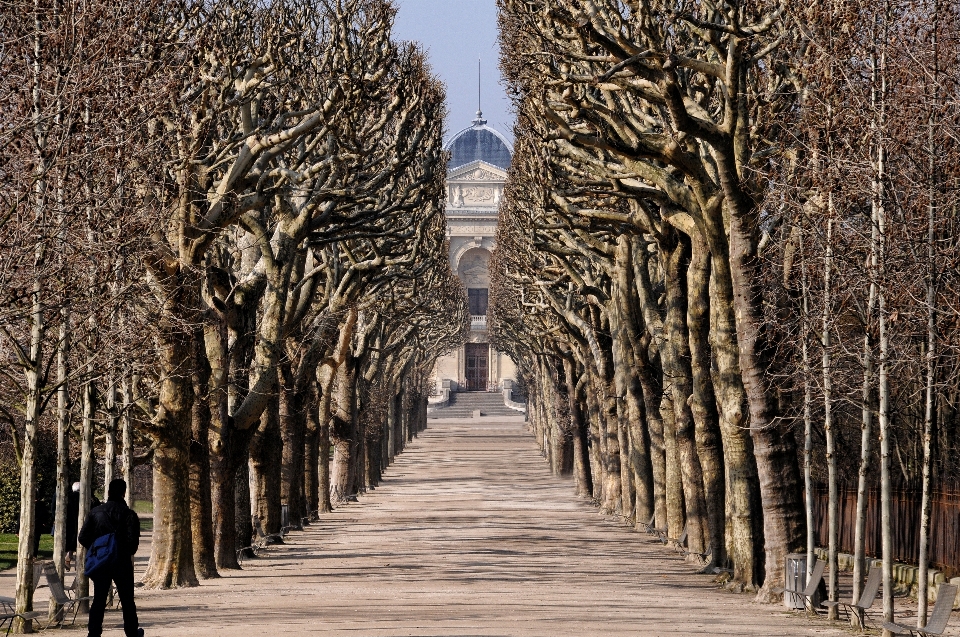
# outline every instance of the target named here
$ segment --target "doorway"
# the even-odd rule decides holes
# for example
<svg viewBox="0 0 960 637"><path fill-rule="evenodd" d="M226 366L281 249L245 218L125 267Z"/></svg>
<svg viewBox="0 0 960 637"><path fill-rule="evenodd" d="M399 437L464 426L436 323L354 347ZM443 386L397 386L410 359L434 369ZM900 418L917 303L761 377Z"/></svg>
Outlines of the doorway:
<svg viewBox="0 0 960 637"><path fill-rule="evenodd" d="M465 345L466 391L487 391L489 368L489 345L486 343L469 343Z"/></svg>
<svg viewBox="0 0 960 637"><path fill-rule="evenodd" d="M488 289L484 288L472 288L468 290L468 303L471 316L486 316L488 308Z"/></svg>

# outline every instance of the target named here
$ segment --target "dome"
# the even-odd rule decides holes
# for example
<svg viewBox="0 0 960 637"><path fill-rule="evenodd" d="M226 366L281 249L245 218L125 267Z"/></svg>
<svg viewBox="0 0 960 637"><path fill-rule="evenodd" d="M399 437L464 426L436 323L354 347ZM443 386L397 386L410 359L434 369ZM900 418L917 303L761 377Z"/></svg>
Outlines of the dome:
<svg viewBox="0 0 960 637"><path fill-rule="evenodd" d="M486 120L482 119L482 114L478 110L477 117L472 126L458 133L448 144L446 148L452 155L447 168L452 170L479 160L505 170L509 168L512 156L512 147L503 135L494 129L486 125Z"/></svg>

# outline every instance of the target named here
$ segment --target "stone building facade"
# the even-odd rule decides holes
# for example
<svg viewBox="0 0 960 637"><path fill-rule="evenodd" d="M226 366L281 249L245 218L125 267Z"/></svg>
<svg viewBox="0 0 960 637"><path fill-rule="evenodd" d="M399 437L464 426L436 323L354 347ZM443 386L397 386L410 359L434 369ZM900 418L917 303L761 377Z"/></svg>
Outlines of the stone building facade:
<svg viewBox="0 0 960 637"><path fill-rule="evenodd" d="M471 318L471 329L467 344L438 360L435 371L438 391L445 387L452 391L495 391L503 389L505 381L514 381L516 373L515 365L508 356L497 351L490 345L487 324L490 279L489 262L495 246L498 211L513 151L510 143L502 134L489 127L479 111L472 126L457 133L446 146L452 157L448 165L446 214L451 266L467 287Z"/></svg>

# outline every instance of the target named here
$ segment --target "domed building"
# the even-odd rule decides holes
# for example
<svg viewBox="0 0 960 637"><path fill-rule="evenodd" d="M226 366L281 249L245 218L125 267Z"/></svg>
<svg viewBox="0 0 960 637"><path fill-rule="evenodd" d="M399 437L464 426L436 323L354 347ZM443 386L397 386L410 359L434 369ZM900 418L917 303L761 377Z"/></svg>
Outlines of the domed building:
<svg viewBox="0 0 960 637"><path fill-rule="evenodd" d="M445 147L452 157L448 164L446 213L451 265L467 289L471 320L471 329L468 341L464 346L438 360L435 372L440 392L498 391L511 388L517 368L509 357L494 350L488 341L487 318L490 279L489 262L495 245L498 211L513 151L512 145L501 133L489 127L479 111L471 126L457 133Z"/></svg>

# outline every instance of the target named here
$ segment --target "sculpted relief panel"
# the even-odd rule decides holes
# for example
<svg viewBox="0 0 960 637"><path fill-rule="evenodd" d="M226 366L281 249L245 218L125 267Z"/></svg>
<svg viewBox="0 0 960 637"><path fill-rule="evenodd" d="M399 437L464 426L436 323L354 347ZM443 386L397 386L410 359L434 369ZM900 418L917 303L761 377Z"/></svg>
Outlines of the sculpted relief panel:
<svg viewBox="0 0 960 637"><path fill-rule="evenodd" d="M490 206L499 204L501 197L501 189L498 187L491 187L456 184L451 187L449 195L449 200L452 207L457 208L471 205Z"/></svg>
<svg viewBox="0 0 960 637"><path fill-rule="evenodd" d="M488 265L490 253L482 249L474 249L466 253L461 259L458 270L462 279L467 286L485 286L489 285L489 272Z"/></svg>
<svg viewBox="0 0 960 637"><path fill-rule="evenodd" d="M471 179L481 181L501 181L502 177L488 171L479 168L464 177L467 179Z"/></svg>
<svg viewBox="0 0 960 637"><path fill-rule="evenodd" d="M464 190L464 198L467 203L495 203L499 199L497 191L493 188L479 187L469 187Z"/></svg>
<svg viewBox="0 0 960 637"><path fill-rule="evenodd" d="M482 236L488 236L493 237L496 233L496 220L491 220L489 223L481 225L457 225L451 224L449 230L451 236L467 236L471 237Z"/></svg>
<svg viewBox="0 0 960 637"><path fill-rule="evenodd" d="M463 174L454 174L450 176L450 180L461 181L486 181L503 182L505 177L484 169L482 168L477 168Z"/></svg>

